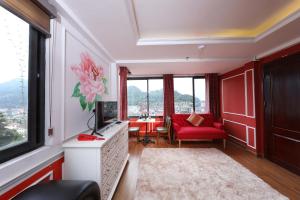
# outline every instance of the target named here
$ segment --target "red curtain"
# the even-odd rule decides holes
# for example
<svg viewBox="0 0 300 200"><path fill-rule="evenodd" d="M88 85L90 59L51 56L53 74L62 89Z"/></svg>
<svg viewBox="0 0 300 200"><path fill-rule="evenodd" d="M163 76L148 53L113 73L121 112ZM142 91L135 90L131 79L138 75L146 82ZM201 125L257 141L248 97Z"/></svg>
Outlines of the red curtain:
<svg viewBox="0 0 300 200"><path fill-rule="evenodd" d="M164 97L164 120L166 116L170 116L175 112L174 105L174 90L173 75L171 74L165 74L167 75L163 75L163 79Z"/></svg>
<svg viewBox="0 0 300 200"><path fill-rule="evenodd" d="M128 107L127 98L127 81L128 69L125 67L121 67L119 68L120 82L120 119L123 120L127 120L128 116L127 111Z"/></svg>
<svg viewBox="0 0 300 200"><path fill-rule="evenodd" d="M219 86L218 74L215 73L205 74L206 86L206 105L207 111L213 114L216 120L220 118L220 109Z"/></svg>

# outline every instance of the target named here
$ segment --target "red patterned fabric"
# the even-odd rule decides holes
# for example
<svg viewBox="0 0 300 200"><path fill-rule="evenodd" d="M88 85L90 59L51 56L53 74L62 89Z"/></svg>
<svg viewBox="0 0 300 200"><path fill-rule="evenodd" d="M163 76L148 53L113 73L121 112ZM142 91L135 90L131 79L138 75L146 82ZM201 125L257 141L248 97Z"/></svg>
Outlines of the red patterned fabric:
<svg viewBox="0 0 300 200"><path fill-rule="evenodd" d="M175 112L174 103L174 88L173 75L171 74L165 74L167 75L163 75L163 79L164 97L164 119L166 116L170 116Z"/></svg>
<svg viewBox="0 0 300 200"><path fill-rule="evenodd" d="M218 74L214 73L210 73L212 74L207 74L205 75L206 85L206 108L208 112L212 113L216 120L220 118L220 98L219 83Z"/></svg>
<svg viewBox="0 0 300 200"><path fill-rule="evenodd" d="M188 123L189 122L194 126L199 126L204 120L205 119L201 116L195 113L192 113L187 119Z"/></svg>
<svg viewBox="0 0 300 200"><path fill-rule="evenodd" d="M189 114L173 114L172 117L172 124L175 131L176 139L223 139L227 138L227 135L223 128L223 124L214 121L214 116L210 113L206 113L208 114L198 114L204 118L204 121L199 125L201 126L196 127L191 124L186 120L189 116Z"/></svg>
<svg viewBox="0 0 300 200"><path fill-rule="evenodd" d="M128 115L127 112L128 107L127 98L127 81L128 69L125 67L121 67L119 68L120 82L120 119L123 120L127 120Z"/></svg>

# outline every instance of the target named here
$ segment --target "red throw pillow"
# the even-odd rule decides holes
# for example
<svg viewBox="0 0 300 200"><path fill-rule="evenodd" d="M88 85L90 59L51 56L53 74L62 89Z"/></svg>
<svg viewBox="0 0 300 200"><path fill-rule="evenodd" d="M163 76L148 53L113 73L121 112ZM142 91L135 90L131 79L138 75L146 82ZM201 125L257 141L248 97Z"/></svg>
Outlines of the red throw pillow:
<svg viewBox="0 0 300 200"><path fill-rule="evenodd" d="M196 114L197 113L192 113L187 119L188 123L189 122L194 126L199 126L204 120L205 119L201 116Z"/></svg>

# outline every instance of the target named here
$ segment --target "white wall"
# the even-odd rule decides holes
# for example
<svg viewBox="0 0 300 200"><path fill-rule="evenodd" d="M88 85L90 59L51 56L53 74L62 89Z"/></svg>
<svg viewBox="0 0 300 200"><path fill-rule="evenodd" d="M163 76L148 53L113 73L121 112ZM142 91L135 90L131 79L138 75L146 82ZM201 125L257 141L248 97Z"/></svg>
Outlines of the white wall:
<svg viewBox="0 0 300 200"><path fill-rule="evenodd" d="M86 125L89 115L87 112L82 112L77 99L72 99L70 94L73 89L73 85L69 83L74 80L66 75L69 71L69 66L66 61L66 56L69 52L67 45L66 39L72 37L73 41L76 40L81 44L86 47L87 51L94 57L96 62L106 68L109 81L108 86L108 93L103 100L117 101L117 88L118 78L116 65L113 60L101 46L94 40L92 36L69 16L62 11L60 11L59 17L51 22L52 37L46 41L46 62L45 121L45 144L46 146L20 156L0 165L0 194L13 187L17 184L33 174L37 168L41 169L46 166L47 162L52 159L55 159L61 156L63 151L61 147L62 142L69 137L87 129ZM50 126L50 112L52 115L52 127L54 131L52 136L48 136L47 130ZM78 57L74 57L74 64L78 63Z"/></svg>
<svg viewBox="0 0 300 200"><path fill-rule="evenodd" d="M70 73L70 64L79 64L80 60L80 56L72 56L77 55L80 50L76 48L82 48L90 54L97 63L104 67L107 74L108 82L108 94L103 97L103 100L116 101L117 99L117 84L118 78L116 65L94 44L89 36L84 34L77 26L70 23L64 16L60 16L57 20L52 20L52 27L53 33L51 38L47 42L47 50L50 55L47 59L46 101L46 120L45 131L46 137L45 141L47 145L59 144L66 139L71 137L83 131L87 130L86 122L91 115L88 111L82 111L78 98L71 97L76 76ZM50 111L52 115L52 127L54 131L52 136L48 136L48 129L50 126L50 119L49 121ZM50 80L52 80L52 96L51 93L51 87ZM52 108L51 110L51 103L50 99L52 99Z"/></svg>

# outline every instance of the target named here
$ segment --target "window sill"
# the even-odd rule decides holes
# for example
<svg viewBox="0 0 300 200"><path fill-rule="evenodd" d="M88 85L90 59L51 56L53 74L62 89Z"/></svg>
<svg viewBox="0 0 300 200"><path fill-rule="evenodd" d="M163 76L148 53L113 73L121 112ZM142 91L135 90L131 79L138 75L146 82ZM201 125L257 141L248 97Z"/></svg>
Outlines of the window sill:
<svg viewBox="0 0 300 200"><path fill-rule="evenodd" d="M30 176L37 171L48 165L63 155L63 150L60 144L56 146L44 146L35 150L15 158L4 163L0 164L0 178L1 176L0 185L0 193L12 187Z"/></svg>

